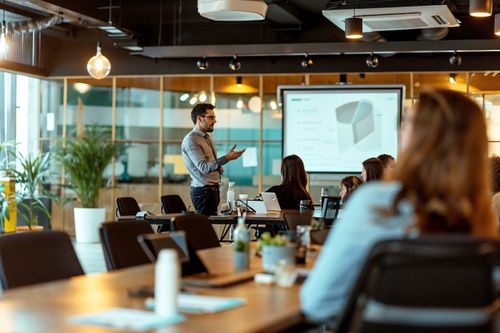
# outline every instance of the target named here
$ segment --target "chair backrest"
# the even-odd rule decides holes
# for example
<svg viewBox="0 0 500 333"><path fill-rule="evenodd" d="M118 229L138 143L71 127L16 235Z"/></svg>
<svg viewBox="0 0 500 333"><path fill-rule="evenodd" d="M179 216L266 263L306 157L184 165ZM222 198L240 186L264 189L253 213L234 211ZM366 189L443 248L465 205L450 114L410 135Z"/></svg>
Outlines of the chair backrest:
<svg viewBox="0 0 500 333"><path fill-rule="evenodd" d="M40 232L29 232L12 234L8 234L0 236L0 280L3 289L7 289L68 278L75 276L85 274L77 257L76 253L69 237L65 232L59 231L42 231Z"/></svg>
<svg viewBox="0 0 500 333"><path fill-rule="evenodd" d="M150 260L144 252L137 239L138 236L142 234L153 233L153 229L148 222L142 220L140 221L131 221L107 222L102 224L99 231L106 264L108 271L139 265L150 263Z"/></svg>
<svg viewBox="0 0 500 333"><path fill-rule="evenodd" d="M288 228L288 230L296 231L298 225L309 225L311 224L312 214L308 212L307 213L293 212L288 212L283 214L283 216Z"/></svg>
<svg viewBox="0 0 500 333"><path fill-rule="evenodd" d="M494 268L500 257L500 243L492 240L481 240L462 237L430 237L428 238L387 240L377 243L372 249L335 330L336 333L401 332L461 332L493 332L492 305L495 300L495 285L493 277Z"/></svg>
<svg viewBox="0 0 500 333"><path fill-rule="evenodd" d="M141 211L139 206L136 200L132 197L119 197L117 198L116 199L116 213L117 217L124 216L128 216L132 215L134 216L139 212Z"/></svg>
<svg viewBox="0 0 500 333"><path fill-rule="evenodd" d="M324 221L326 225L331 225L335 220L338 216L341 204L341 196L322 196L321 199L321 217Z"/></svg>
<svg viewBox="0 0 500 333"><path fill-rule="evenodd" d="M196 251L220 246L220 244L211 222L207 216L196 214L187 214L189 215L184 215L173 218L171 226L172 231L182 230L186 233L186 237L188 241Z"/></svg>
<svg viewBox="0 0 500 333"><path fill-rule="evenodd" d="M161 196L161 200L162 212L166 214L182 213L187 211L185 204L180 196L176 194L171 194L173 195L165 195Z"/></svg>

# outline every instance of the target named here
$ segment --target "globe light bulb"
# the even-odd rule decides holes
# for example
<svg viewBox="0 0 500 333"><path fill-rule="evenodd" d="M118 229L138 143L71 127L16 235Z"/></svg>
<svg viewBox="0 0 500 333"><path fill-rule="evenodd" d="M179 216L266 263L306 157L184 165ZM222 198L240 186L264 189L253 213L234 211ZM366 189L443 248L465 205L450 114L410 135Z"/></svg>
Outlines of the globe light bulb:
<svg viewBox="0 0 500 333"><path fill-rule="evenodd" d="M96 55L90 58L87 64L87 70L90 75L94 78L99 80L105 78L110 73L111 67L110 61L101 53L101 48L98 42Z"/></svg>
<svg viewBox="0 0 500 333"><path fill-rule="evenodd" d="M6 39L5 25L2 25L2 27L0 37L0 56L4 59L9 49L9 46Z"/></svg>

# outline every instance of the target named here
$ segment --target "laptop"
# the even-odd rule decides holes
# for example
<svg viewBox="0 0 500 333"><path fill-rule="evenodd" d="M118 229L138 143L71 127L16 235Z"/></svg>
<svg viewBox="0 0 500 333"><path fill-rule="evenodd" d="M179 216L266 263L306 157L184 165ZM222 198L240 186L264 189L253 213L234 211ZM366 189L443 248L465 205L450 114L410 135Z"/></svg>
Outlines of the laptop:
<svg viewBox="0 0 500 333"><path fill-rule="evenodd" d="M151 234L139 235L138 240L146 254L154 263L162 249L175 249L181 262L182 268L182 286L205 287L222 287L253 279L255 275L263 271L263 269L252 269L240 272L234 272L232 267L233 255L232 247L220 247L202 250L197 253L186 238L183 231L164 233L155 235ZM205 265L210 261L209 257L214 255L225 263L230 262L230 265L213 264L213 259L210 265Z"/></svg>
<svg viewBox="0 0 500 333"><path fill-rule="evenodd" d="M264 205L267 211L276 211L280 213L281 209L276 193L272 192L261 192L262 200L263 198Z"/></svg>
<svg viewBox="0 0 500 333"><path fill-rule="evenodd" d="M163 249L172 249L176 251L178 258L181 263L189 262L190 258L187 244L184 231L176 231L174 232L165 233L157 234L144 234L138 236L138 241L145 253L152 262L156 262L159 252Z"/></svg>

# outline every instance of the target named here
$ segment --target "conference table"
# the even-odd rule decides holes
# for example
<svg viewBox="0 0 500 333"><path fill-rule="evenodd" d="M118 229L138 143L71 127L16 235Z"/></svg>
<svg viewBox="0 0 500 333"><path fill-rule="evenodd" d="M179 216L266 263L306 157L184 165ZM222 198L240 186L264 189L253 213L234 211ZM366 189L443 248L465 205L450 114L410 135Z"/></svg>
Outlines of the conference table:
<svg viewBox="0 0 500 333"><path fill-rule="evenodd" d="M144 286L154 286L154 265L145 265L112 272L76 277L70 279L4 291L0 296L0 332L17 332L21 333L42 332L121 332L114 328L75 324L68 321L74 316L99 312L118 307L137 309L144 309L144 298L129 297L128 290ZM264 332L277 332L292 326L302 321L299 299L299 285L285 288L274 285L263 285L250 281L223 288L190 288L189 290L197 294L244 298L248 304L232 309L214 314L185 314L187 320L181 323L152 330L147 332L205 332L214 331L227 333ZM230 265L230 246L215 249L203 250L201 254L205 260L211 260L219 265ZM253 260L252 265L259 265L258 260Z"/></svg>

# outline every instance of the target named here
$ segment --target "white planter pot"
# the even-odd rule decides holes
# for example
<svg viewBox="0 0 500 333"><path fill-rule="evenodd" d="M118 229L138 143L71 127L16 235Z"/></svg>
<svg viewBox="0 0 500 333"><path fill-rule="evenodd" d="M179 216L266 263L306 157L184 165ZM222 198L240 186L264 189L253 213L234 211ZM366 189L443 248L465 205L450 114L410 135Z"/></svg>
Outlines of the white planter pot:
<svg viewBox="0 0 500 333"><path fill-rule="evenodd" d="M262 261L264 270L268 272L275 272L276 268L277 268L280 261L284 260L286 265L295 265L295 253L296 249L294 245L276 246L264 245L262 249Z"/></svg>
<svg viewBox="0 0 500 333"><path fill-rule="evenodd" d="M80 243L95 243L99 242L99 232L98 234L99 227L105 220L105 208L74 208L74 217L75 225L76 241Z"/></svg>

